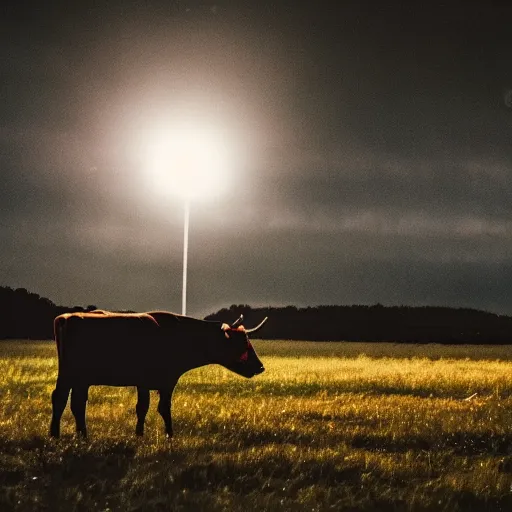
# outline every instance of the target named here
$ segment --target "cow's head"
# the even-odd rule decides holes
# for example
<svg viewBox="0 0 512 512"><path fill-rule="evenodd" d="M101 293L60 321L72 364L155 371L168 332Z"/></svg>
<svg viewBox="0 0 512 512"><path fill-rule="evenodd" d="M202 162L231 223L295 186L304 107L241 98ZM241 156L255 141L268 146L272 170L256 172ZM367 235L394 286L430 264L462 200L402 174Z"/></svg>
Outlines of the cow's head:
<svg viewBox="0 0 512 512"><path fill-rule="evenodd" d="M257 326L251 329L247 329L242 325L238 325L242 322L242 317L230 325L226 324L222 324L221 328L226 339L225 348L225 353L228 360L222 365L230 370L246 378L250 378L261 373L265 370L263 365L250 342L248 335L257 331L262 327L267 320L267 317Z"/></svg>

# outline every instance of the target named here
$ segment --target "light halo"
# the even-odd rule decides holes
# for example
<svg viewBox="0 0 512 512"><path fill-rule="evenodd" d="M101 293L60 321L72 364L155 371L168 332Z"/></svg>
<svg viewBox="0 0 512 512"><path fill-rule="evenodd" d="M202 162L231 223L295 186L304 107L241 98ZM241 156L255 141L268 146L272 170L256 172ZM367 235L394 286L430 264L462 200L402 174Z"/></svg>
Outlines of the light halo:
<svg viewBox="0 0 512 512"><path fill-rule="evenodd" d="M186 123L181 122L169 125L152 134L152 139L148 145L148 174L156 192L179 196L188 201L200 198L204 199L221 195L225 190L233 164L229 157L230 153L226 146L226 136L222 131L206 124Z"/></svg>

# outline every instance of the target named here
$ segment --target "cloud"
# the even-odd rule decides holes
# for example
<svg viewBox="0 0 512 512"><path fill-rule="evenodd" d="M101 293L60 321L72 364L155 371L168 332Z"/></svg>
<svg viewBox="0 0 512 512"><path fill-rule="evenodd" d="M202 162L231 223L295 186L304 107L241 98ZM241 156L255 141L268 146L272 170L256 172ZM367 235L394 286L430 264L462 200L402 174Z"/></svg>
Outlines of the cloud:
<svg viewBox="0 0 512 512"><path fill-rule="evenodd" d="M471 305L505 312L509 307L511 230L512 151L510 110L503 104L503 94L510 86L508 20L474 5L426 6L418 9L370 8L370 3L343 4L344 16L334 16L327 6L219 3L217 15L202 11L183 17L162 4L142 9L115 2L108 8L59 11L54 8L24 12L12 7L7 16L29 16L21 25L13 22L0 51L1 88L0 161L2 175L0 225L0 281L6 285L27 287L62 304L95 302L101 307L144 309L159 307L180 310L183 205L176 200L157 199L144 178L140 144L141 132L171 113L175 102L214 112L238 136L243 158L227 195L217 201L193 204L191 222L189 295L191 312L206 313L231 303L273 304L366 303Z"/></svg>

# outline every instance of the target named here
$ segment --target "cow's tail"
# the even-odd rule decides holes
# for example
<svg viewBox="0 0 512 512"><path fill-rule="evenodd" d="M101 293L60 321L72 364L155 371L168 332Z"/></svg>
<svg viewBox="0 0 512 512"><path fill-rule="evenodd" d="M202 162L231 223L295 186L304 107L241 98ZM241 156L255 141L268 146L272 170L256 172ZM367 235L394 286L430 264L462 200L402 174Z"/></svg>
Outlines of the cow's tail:
<svg viewBox="0 0 512 512"><path fill-rule="evenodd" d="M60 372L61 365L63 361L63 346L64 334L66 326L66 318L62 315L55 317L54 324L54 335L56 343L57 352L59 365L59 374Z"/></svg>

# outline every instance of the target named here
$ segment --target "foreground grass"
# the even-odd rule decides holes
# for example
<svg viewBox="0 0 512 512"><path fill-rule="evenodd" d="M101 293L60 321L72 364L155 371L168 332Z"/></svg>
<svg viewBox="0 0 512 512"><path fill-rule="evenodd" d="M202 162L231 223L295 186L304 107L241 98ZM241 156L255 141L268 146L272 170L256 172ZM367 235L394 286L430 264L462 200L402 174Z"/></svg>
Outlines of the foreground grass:
<svg viewBox="0 0 512 512"><path fill-rule="evenodd" d="M268 371L249 381L216 366L195 370L182 378L174 396L175 439L170 444L163 436L162 422L156 411L156 396L148 415L146 435L142 440L134 437L136 399L134 389L99 387L91 388L88 412L90 441L75 438L72 415L67 409L62 422L63 437L55 442L46 436L51 412L50 396L56 377L56 359L52 342L0 342L0 510L408 510L512 510L512 349L508 347L463 347L341 343L258 342L254 343Z"/></svg>

